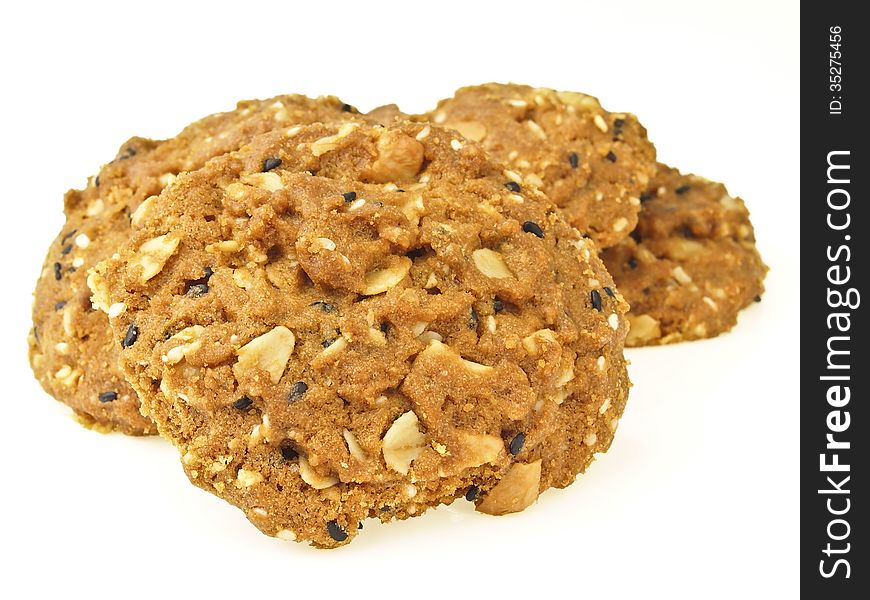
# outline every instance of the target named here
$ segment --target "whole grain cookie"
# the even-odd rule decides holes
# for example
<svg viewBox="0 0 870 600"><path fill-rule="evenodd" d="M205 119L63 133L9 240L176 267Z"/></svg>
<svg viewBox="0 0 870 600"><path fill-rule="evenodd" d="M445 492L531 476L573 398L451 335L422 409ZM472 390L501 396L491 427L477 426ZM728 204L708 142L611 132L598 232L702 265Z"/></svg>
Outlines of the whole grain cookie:
<svg viewBox="0 0 870 600"><path fill-rule="evenodd" d="M537 186L559 206L570 223L596 241L600 247L608 247L625 238L637 223L640 195L655 172L655 149L647 139L646 131L633 114L604 111L596 98L584 94L509 84L486 84L459 89L453 97L439 102L438 107L424 117L434 122L455 129L469 139L479 141L492 156L508 165L505 173L517 188L530 184ZM388 107L382 107L377 114L382 118L389 115Z"/></svg>
<svg viewBox="0 0 870 600"><path fill-rule="evenodd" d="M581 236L532 185L516 190L478 144L461 139L456 132L421 123L380 127L349 121L341 126L317 124L264 134L240 150L213 160L200 170L182 175L136 218L131 239L88 277L96 305L109 312L125 373L162 434L178 446L190 481L239 507L265 534L331 548L352 540L365 518L406 518L464 496L487 514L524 510L546 487L565 486L610 444L629 389L622 349L628 308L597 255L594 242Z"/></svg>
<svg viewBox="0 0 870 600"><path fill-rule="evenodd" d="M265 100L240 102L235 111L210 116L185 128L177 137L164 141L133 138L123 145L116 158L89 181L86 190L69 190L64 199L67 221L50 248L34 294L33 317L34 326L29 337L29 356L34 373L47 392L73 409L82 423L102 429L114 429L131 434L155 434L154 425L139 413L138 400L117 366L118 347L111 339L106 314L92 309L86 282L86 270L113 253L130 235L130 223L140 203L172 183L178 173L199 168L209 159L239 147L256 134L296 123L335 119L355 110L332 96L312 100L295 94Z"/></svg>
<svg viewBox="0 0 870 600"><path fill-rule="evenodd" d="M739 311L760 298L764 290L763 282L767 269L756 248L753 228L745 204L741 199L730 196L723 185L694 175L683 175L675 169L660 164L658 173L641 199L643 203L637 228L629 239L603 251L602 258L631 306L629 317L632 326L625 343L630 346L654 345L712 337L729 330L735 325Z"/></svg>

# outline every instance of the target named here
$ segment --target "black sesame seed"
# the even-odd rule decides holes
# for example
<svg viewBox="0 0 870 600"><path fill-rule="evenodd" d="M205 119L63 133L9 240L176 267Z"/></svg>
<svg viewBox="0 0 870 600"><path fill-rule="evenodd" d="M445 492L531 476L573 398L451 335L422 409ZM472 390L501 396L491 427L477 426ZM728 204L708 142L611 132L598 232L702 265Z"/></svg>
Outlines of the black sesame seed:
<svg viewBox="0 0 870 600"><path fill-rule="evenodd" d="M349 112L353 113L357 112L357 109L351 105L346 103L343 103L342 107L342 111L345 112Z"/></svg>
<svg viewBox="0 0 870 600"><path fill-rule="evenodd" d="M603 310L602 305L602 301L600 293L596 290L591 290L591 300L593 308L594 308L600 312Z"/></svg>
<svg viewBox="0 0 870 600"><path fill-rule="evenodd" d="M421 257L425 253L425 249L421 247L422 248L417 248L409 251L404 255L412 260Z"/></svg>
<svg viewBox="0 0 870 600"><path fill-rule="evenodd" d="M493 302L493 309L495 313L499 313L503 311L505 307L504 302L496 298Z"/></svg>
<svg viewBox="0 0 870 600"><path fill-rule="evenodd" d="M691 239L696 237L692 229L688 224L685 224L680 227L680 234L682 237Z"/></svg>
<svg viewBox="0 0 870 600"><path fill-rule="evenodd" d="M544 238L544 233L542 229L538 224L533 221L526 221L522 227L523 231L527 233L531 233L539 238Z"/></svg>
<svg viewBox="0 0 870 600"><path fill-rule="evenodd" d="M68 245L64 247L61 252L62 255L67 255L72 249L72 245Z"/></svg>
<svg viewBox="0 0 870 600"><path fill-rule="evenodd" d="M683 185L678 187L675 189L675 193L679 195L683 195L691 189L691 186L687 184L688 185Z"/></svg>
<svg viewBox="0 0 870 600"><path fill-rule="evenodd" d="M99 394L98 397L99 402L106 403L115 401L118 397L117 391L107 391Z"/></svg>
<svg viewBox="0 0 870 600"><path fill-rule="evenodd" d="M289 461L298 458L299 454L298 451L292 442L286 439L280 446L280 451L284 459Z"/></svg>
<svg viewBox="0 0 870 600"><path fill-rule="evenodd" d="M327 529L329 534L332 539L338 542L341 542L346 540L348 536L347 532L334 520L332 520L327 523Z"/></svg>
<svg viewBox="0 0 870 600"><path fill-rule="evenodd" d="M471 306L469 323L469 327L476 330L479 322L479 316L475 308Z"/></svg>
<svg viewBox="0 0 870 600"><path fill-rule="evenodd" d="M73 229L67 233L62 237L61 243L64 243L73 236L77 233L77 229Z"/></svg>
<svg viewBox="0 0 870 600"><path fill-rule="evenodd" d="M617 157L613 151L609 151L605 158L611 162L615 162L617 161Z"/></svg>
<svg viewBox="0 0 870 600"><path fill-rule="evenodd" d="M637 268L638 267L638 263L636 258L634 257L630 257L627 263L629 267L633 270Z"/></svg>
<svg viewBox="0 0 870 600"><path fill-rule="evenodd" d="M321 347L325 349L331 346L337 339L338 338L331 338L329 339L325 339L325 340L321 342Z"/></svg>
<svg viewBox="0 0 870 600"><path fill-rule="evenodd" d="M644 192L640 194L640 201L642 204L647 202L653 198L654 194L650 192Z"/></svg>
<svg viewBox="0 0 870 600"><path fill-rule="evenodd" d="M360 522L358 524L358 530L362 530L363 528L363 524L364 523Z"/></svg>
<svg viewBox="0 0 870 600"><path fill-rule="evenodd" d="M512 439L509 445L509 450L511 455L515 456L519 454L523 447L525 440L525 434L522 432L520 432Z"/></svg>
<svg viewBox="0 0 870 600"><path fill-rule="evenodd" d="M204 273L203 280L208 281L213 274L214 272L212 268L208 266L204 268Z"/></svg>
<svg viewBox="0 0 870 600"><path fill-rule="evenodd" d="M244 411L248 409L253 405L253 401L247 396L244 396L233 402L233 407L241 411Z"/></svg>
<svg viewBox="0 0 870 600"><path fill-rule="evenodd" d="M62 277L62 266L59 262L55 262L53 266L54 274L56 280L60 280Z"/></svg>
<svg viewBox="0 0 870 600"><path fill-rule="evenodd" d="M209 286L205 283L190 285L187 291L187 295L195 297L199 297L205 295L209 292Z"/></svg>
<svg viewBox="0 0 870 600"><path fill-rule="evenodd" d="M572 169L578 168L579 164L579 155L575 152L571 152L568 156L568 161Z"/></svg>
<svg viewBox="0 0 870 600"><path fill-rule="evenodd" d="M614 292L610 287L606 286L602 288L608 296L611 297L615 297L615 293Z"/></svg>
<svg viewBox="0 0 870 600"><path fill-rule="evenodd" d="M321 300L319 300L314 302L309 305L311 307L318 307L322 312L327 313L331 313L336 311L336 307L333 305Z"/></svg>
<svg viewBox="0 0 870 600"><path fill-rule="evenodd" d="M761 302L762 298L761 295L757 295L754 297L754 301L757 302Z"/></svg>
<svg viewBox="0 0 870 600"><path fill-rule="evenodd" d="M517 193L521 192L521 186L517 183L513 181L509 181L504 184L505 187L512 192Z"/></svg>
<svg viewBox="0 0 870 600"><path fill-rule="evenodd" d="M67 303L67 301L59 301L54 305L54 309L57 311L62 309Z"/></svg>
<svg viewBox="0 0 870 600"><path fill-rule="evenodd" d="M651 291L649 287L645 287L643 288L642 289L642 293L645 295L649 295Z"/></svg>
<svg viewBox="0 0 870 600"><path fill-rule="evenodd" d="M282 164L282 159L275 157L271 157L264 160L262 167L262 172L267 172L272 170L278 167Z"/></svg>
<svg viewBox="0 0 870 600"><path fill-rule="evenodd" d="M135 323L129 324L129 326L121 344L123 348L127 348L131 346L135 343L138 338L139 330Z"/></svg>
<svg viewBox="0 0 870 600"><path fill-rule="evenodd" d="M614 121L614 126L616 129L620 129L624 127L625 121L625 119L621 118L616 118Z"/></svg>
<svg viewBox="0 0 870 600"><path fill-rule="evenodd" d="M342 194L345 202L349 203L354 201L355 199L356 201L357 196L356 192L352 191L343 193Z"/></svg>
<svg viewBox="0 0 870 600"><path fill-rule="evenodd" d="M98 174L95 178L94 183L95 181L95 186L98 187L100 186L100 177Z"/></svg>
<svg viewBox="0 0 870 600"><path fill-rule="evenodd" d="M382 321L379 326L379 328L381 332L386 334L389 330L390 326L389 322L385 321Z"/></svg>
<svg viewBox="0 0 870 600"><path fill-rule="evenodd" d="M288 402L294 402L300 398L308 391L309 387L304 381L297 381L292 385L287 397Z"/></svg>
<svg viewBox="0 0 870 600"><path fill-rule="evenodd" d="M471 485L466 492L465 497L466 501L472 502L476 500L480 492L480 488L476 485Z"/></svg>

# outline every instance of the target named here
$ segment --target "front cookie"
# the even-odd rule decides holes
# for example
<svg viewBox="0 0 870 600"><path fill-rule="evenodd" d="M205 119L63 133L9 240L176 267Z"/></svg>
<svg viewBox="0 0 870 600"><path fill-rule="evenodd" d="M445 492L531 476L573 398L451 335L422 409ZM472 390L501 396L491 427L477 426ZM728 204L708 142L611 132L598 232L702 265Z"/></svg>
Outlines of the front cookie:
<svg viewBox="0 0 870 600"><path fill-rule="evenodd" d="M161 432L179 447L187 475L197 485L240 507L254 524L269 535L333 547L352 540L364 518L405 518L464 495L490 515L523 510L547 487L568 485L611 442L629 388L622 351L627 305L615 289L592 244L567 224L532 185L518 191L478 145L430 124L375 127L353 122L290 128L260 136L249 145L182 176L147 208L128 243L93 271L89 280L97 306L116 313L111 321L126 373Z"/></svg>

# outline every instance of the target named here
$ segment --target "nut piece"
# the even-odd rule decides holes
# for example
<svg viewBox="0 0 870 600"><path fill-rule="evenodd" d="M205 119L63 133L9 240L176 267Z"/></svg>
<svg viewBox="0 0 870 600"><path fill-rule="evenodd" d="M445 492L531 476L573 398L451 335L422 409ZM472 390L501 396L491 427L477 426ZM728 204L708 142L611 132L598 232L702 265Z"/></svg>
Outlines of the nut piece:
<svg viewBox="0 0 870 600"><path fill-rule="evenodd" d="M144 222L148 217L151 210L158 196L149 196L138 206L131 216L131 224L133 228L137 229L141 227Z"/></svg>
<svg viewBox="0 0 870 600"><path fill-rule="evenodd" d="M385 461L388 467L402 474L407 475L410 465L422 452L425 447L425 435L419 431L419 421L417 415L412 411L408 411L395 420L383 438L383 453Z"/></svg>
<svg viewBox="0 0 870 600"><path fill-rule="evenodd" d="M402 256L393 258L387 267L371 271L365 275L364 286L361 294L369 296L382 293L394 287L406 277L412 264L412 259Z"/></svg>
<svg viewBox="0 0 870 600"><path fill-rule="evenodd" d="M349 122L342 125L336 134L319 139L311 144L311 151L314 157L318 157L337 148L341 140L347 136L360 125L357 123Z"/></svg>
<svg viewBox="0 0 870 600"><path fill-rule="evenodd" d="M464 137L470 140L479 141L483 140L487 133L487 130L484 124L478 121L455 121L444 124L448 127L457 131Z"/></svg>
<svg viewBox="0 0 870 600"><path fill-rule="evenodd" d="M369 175L375 183L397 182L410 179L416 176L422 166L424 154L424 147L416 140L398 131L390 131L383 134L377 142L378 157L371 166Z"/></svg>
<svg viewBox="0 0 870 600"><path fill-rule="evenodd" d="M252 471L244 469L239 469L237 476L237 487L249 487L263 481L264 479L263 475L257 471Z"/></svg>
<svg viewBox="0 0 870 600"><path fill-rule="evenodd" d="M168 341L177 340L183 343L170 349L166 354L162 356L162 361L168 365L172 365L176 364L189 354L198 350L202 345L200 338L205 330L204 326L198 325L194 325L183 329L170 337Z"/></svg>
<svg viewBox="0 0 870 600"><path fill-rule="evenodd" d="M493 435L462 433L461 435L463 450L463 468L473 468L488 463L495 463L498 458L504 453L504 443L501 438Z"/></svg>
<svg viewBox="0 0 870 600"><path fill-rule="evenodd" d="M267 371L273 384L277 384L280 380L295 345L295 336L289 329L283 326L277 326L270 331L252 340L237 350L238 362L233 366L237 377L242 373L255 368Z"/></svg>
<svg viewBox="0 0 870 600"><path fill-rule="evenodd" d="M487 248L476 249L472 254L472 258L477 269L484 275L491 278L506 278L513 277L513 274L508 267L499 253Z"/></svg>
<svg viewBox="0 0 870 600"><path fill-rule="evenodd" d="M635 316L628 312L627 317L630 327L626 340L626 345L637 345L646 343L661 337L661 332L658 320L647 314Z"/></svg>
<svg viewBox="0 0 870 600"><path fill-rule="evenodd" d="M535 502L539 494L541 471L541 459L529 464L515 463L495 487L489 492L481 503L477 505L476 510L491 515L502 515L521 511Z"/></svg>
<svg viewBox="0 0 870 600"><path fill-rule="evenodd" d="M366 462L369 459L365 452L359 444L354 434L347 429L343 429L343 436L347 445L350 454L356 459L362 462Z"/></svg>
<svg viewBox="0 0 870 600"><path fill-rule="evenodd" d="M300 455L298 459L299 461L299 470L302 480L315 489L326 489L338 483L339 478L331 476L322 476L312 469L309 462L305 456Z"/></svg>
<svg viewBox="0 0 870 600"><path fill-rule="evenodd" d="M547 344L558 344L554 332L549 328L536 331L522 339L523 348L531 355L539 355Z"/></svg>
<svg viewBox="0 0 870 600"><path fill-rule="evenodd" d="M262 189L273 192L283 189L284 185L280 177L276 172L264 172L251 173L242 178L243 182Z"/></svg>
<svg viewBox="0 0 870 600"><path fill-rule="evenodd" d="M161 271L168 260L175 252L180 242L180 238L174 236L169 234L164 234L144 242L140 247L137 255L132 258L129 262L129 267L142 266L142 271L139 278L140 283L145 283L155 276Z"/></svg>

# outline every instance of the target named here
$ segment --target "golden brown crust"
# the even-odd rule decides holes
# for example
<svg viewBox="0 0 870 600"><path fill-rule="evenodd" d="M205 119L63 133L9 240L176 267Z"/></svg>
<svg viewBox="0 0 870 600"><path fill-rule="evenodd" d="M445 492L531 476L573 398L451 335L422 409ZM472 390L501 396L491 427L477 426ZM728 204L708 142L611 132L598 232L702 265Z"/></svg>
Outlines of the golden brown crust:
<svg viewBox="0 0 870 600"><path fill-rule="evenodd" d="M642 198L643 202L638 225L631 238L603 251L602 258L631 306L629 318L633 326L626 343L630 346L653 345L713 337L735 326L738 312L760 297L764 290L763 281L767 270L755 246L754 231L745 205L741 199L730 196L723 185L692 175L683 175L675 169L660 165L659 172Z"/></svg>
<svg viewBox="0 0 870 600"><path fill-rule="evenodd" d="M111 321L116 340L126 344L120 359L147 412L180 450L191 481L240 507L255 525L269 535L333 547L352 539L362 518L405 518L466 494L494 514L521 509L547 487L568 485L610 442L627 396L628 383L622 351L627 304L602 292L613 285L592 243L571 227L532 185L518 193L504 187L501 170L478 145L430 124L401 124L386 128L349 123L298 127L259 136L240 151L217 158L198 171L182 176L153 203L117 256L98 266L89 280L97 306L125 306ZM518 470L487 504L485 499L515 465L539 465ZM276 166L262 173L267 158Z"/></svg>
<svg viewBox="0 0 870 600"><path fill-rule="evenodd" d="M34 295L33 316L34 327L29 338L29 357L34 373L46 391L73 409L82 421L103 430L107 427L129 434L152 434L156 432L154 425L139 413L138 400L117 366L117 348L111 339L105 314L93 310L85 281L87 269L111 255L130 234L130 218L141 202L170 184L178 173L200 167L210 158L237 148L255 134L299 122L308 122L341 117L351 108L332 97L313 100L295 94L262 101L240 101L236 110L207 117L190 125L175 138L163 141L133 138L124 144L114 160L103 167L84 190L70 190L65 197L66 224L49 249Z"/></svg>

